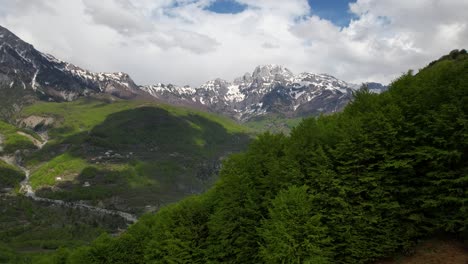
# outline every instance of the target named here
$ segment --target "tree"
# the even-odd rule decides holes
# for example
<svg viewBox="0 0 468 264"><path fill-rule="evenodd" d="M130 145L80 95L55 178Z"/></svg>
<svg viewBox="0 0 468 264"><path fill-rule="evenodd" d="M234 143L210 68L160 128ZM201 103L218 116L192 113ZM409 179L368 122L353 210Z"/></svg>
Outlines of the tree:
<svg viewBox="0 0 468 264"><path fill-rule="evenodd" d="M329 263L331 239L328 236L326 227L321 223L321 215L313 210L313 198L307 192L307 186L292 186L285 190L279 192L272 202L272 206L269 210L269 218L262 221L262 226L258 229L261 239L261 245L260 254L265 263Z"/></svg>

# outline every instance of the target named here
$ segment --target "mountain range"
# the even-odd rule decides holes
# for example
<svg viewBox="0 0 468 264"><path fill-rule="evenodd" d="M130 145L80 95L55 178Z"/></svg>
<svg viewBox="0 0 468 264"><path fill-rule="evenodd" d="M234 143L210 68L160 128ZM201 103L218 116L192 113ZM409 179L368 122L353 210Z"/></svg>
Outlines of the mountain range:
<svg viewBox="0 0 468 264"><path fill-rule="evenodd" d="M137 85L128 74L122 72L112 73L95 73L58 59L51 55L40 52L5 28L0 26L0 95L3 99L2 104L6 106L1 110L1 116L5 117L19 110L24 105L34 100L55 101L73 101L80 97L107 94L125 99L144 98L171 104L195 107L231 117L241 121L247 121L253 118L270 114L279 114L286 117L297 117L332 113L341 110L352 98L353 91L359 88L359 85L347 83L327 74L301 73L296 75L282 65L264 65L256 67L252 73L247 73L231 82L219 78L207 82L199 87L179 86L171 84ZM370 90L377 92L385 90L386 86L376 83L367 83Z"/></svg>

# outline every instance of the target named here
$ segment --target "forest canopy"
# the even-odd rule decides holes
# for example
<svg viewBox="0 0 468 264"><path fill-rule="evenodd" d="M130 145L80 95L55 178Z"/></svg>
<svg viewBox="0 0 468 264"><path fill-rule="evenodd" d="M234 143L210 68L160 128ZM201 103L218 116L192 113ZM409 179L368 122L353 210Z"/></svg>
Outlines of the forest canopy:
<svg viewBox="0 0 468 264"><path fill-rule="evenodd" d="M144 216L124 234L115 238L104 234L88 246L72 250L62 249L54 257L55 263L314 263L367 263L413 246L416 240L442 233L447 233L467 239L468 198L468 54L464 50L453 52L414 74L410 71L391 83L389 91L376 95L364 88L356 92L354 100L343 112L328 116L308 118L295 128L289 136L265 133L253 142L246 152L232 156L224 162L219 181L205 194L194 196L162 209L157 214Z"/></svg>

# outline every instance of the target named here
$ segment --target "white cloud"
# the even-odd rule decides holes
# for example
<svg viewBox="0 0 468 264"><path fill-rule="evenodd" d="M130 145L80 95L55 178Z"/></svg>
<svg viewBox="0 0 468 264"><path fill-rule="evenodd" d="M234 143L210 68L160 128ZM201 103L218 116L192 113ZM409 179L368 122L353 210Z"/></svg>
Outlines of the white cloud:
<svg viewBox="0 0 468 264"><path fill-rule="evenodd" d="M126 71L140 84L163 82L198 85L209 79L220 77L231 80L258 65L271 63L282 64L295 71L327 72L347 81L373 81L388 82L410 68L417 69L455 48L466 48L468 44L468 20L465 12L468 8L468 2L464 0L396 0L392 1L360 0L350 6L350 11L358 17L346 27L341 28L329 21L316 16L310 16L310 8L305 0L274 1L270 0L237 0L249 6L244 12L236 14L216 14L204 9L214 0L51 0L47 1L25 0L0 0L0 24L8 28L40 50L89 69L97 71Z"/></svg>
<svg viewBox="0 0 468 264"><path fill-rule="evenodd" d="M133 35L152 31L153 26L139 10L131 2L127 1L103 0L96 1L94 0L83 0L85 14L90 15L92 19L96 24L100 24L108 26L125 35Z"/></svg>

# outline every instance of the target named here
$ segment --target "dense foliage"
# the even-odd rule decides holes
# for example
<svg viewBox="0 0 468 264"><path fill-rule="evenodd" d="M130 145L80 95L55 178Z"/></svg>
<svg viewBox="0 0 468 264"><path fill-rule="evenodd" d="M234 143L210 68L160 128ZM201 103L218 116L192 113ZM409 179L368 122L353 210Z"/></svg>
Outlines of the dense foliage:
<svg viewBox="0 0 468 264"><path fill-rule="evenodd" d="M468 187L468 57L463 51L433 63L414 76L411 71L392 83L389 91L379 95L370 93L365 89L356 93L354 101L340 114L304 120L289 136L265 134L252 143L247 152L231 156L224 164L217 185L202 196L195 196L161 210L156 215L147 215L120 237L114 238L104 235L88 246L69 251L64 249L56 257L56 263L303 263L367 263L411 246L417 238L434 235L439 232L449 232L466 238Z"/></svg>
<svg viewBox="0 0 468 264"><path fill-rule="evenodd" d="M24 179L25 176L23 172L19 170L15 167L1 160L0 161L0 191L5 189L3 188L12 188L19 187L20 182Z"/></svg>
<svg viewBox="0 0 468 264"><path fill-rule="evenodd" d="M104 232L114 233L121 229L126 227L125 220L108 215L104 215L89 211L64 207L46 203L37 202L23 196L0 196L0 263L43 263L47 264L53 262L48 258L51 252L53 252L60 247L75 247L86 244Z"/></svg>

